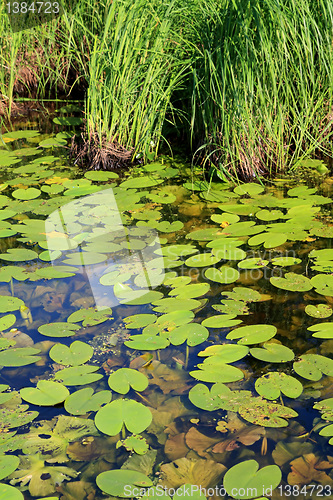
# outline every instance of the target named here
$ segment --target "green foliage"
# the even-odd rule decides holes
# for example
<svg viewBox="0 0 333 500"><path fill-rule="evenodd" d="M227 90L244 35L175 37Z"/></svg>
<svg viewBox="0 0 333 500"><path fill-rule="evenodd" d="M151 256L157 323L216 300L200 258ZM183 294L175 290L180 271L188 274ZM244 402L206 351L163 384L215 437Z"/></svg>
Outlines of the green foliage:
<svg viewBox="0 0 333 500"><path fill-rule="evenodd" d="M277 465L269 465L259 470L259 464L254 460L246 460L234 466L226 472L223 481L223 485L229 495L231 495L237 499L250 499L258 497L258 492L264 492L267 490L274 489L279 485L282 478L282 473ZM243 494L235 495L235 491L245 492Z"/></svg>
<svg viewBox="0 0 333 500"><path fill-rule="evenodd" d="M121 394L127 394L132 387L136 391L142 391L146 389L148 385L148 381L147 377L143 374L135 370L128 368L121 368L111 374L108 379L108 384L111 389Z"/></svg>
<svg viewBox="0 0 333 500"><path fill-rule="evenodd" d="M124 498L128 497L126 487L129 488L134 489L134 487L138 486L143 488L152 486L152 482L148 477L141 473L137 471L129 470L113 470L111 471L106 471L101 473L97 476L96 481L97 485L103 492L116 497Z"/></svg>
<svg viewBox="0 0 333 500"><path fill-rule="evenodd" d="M126 399L119 399L106 405L98 411L95 417L95 424L98 429L105 434L112 436L117 435L125 425L128 431L133 433L138 434L145 430L150 424L152 421L152 415L149 409L142 404L135 401Z"/></svg>

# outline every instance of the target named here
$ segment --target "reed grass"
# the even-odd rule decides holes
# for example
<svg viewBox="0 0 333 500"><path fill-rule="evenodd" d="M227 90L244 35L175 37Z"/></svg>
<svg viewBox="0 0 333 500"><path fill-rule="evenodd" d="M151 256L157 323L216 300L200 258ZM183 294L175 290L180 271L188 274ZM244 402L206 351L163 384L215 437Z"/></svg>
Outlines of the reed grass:
<svg viewBox="0 0 333 500"><path fill-rule="evenodd" d="M202 11L201 18L207 20L205 29L196 31L196 43L199 53L192 70L193 83L191 131L192 140L198 148L196 153L225 176L238 174L242 177L251 178L276 171L292 168L305 156L321 153L332 156L332 123L333 19L333 4L326 0L257 0L236 2L204 0L199 4Z"/></svg>
<svg viewBox="0 0 333 500"><path fill-rule="evenodd" d="M15 83L18 78L17 63L22 57L22 46L28 54L34 53L34 69L38 76L37 95L44 98L51 89L68 87L69 73L75 69L76 78L72 83L73 88L78 81L84 81L87 87L85 108L86 126L84 134L87 149L99 149L99 158L109 154L132 160L136 158L152 159L168 140L165 130L180 131L183 145L192 151L194 160L208 166L223 177L237 176L248 179L284 170L297 168L298 161L307 156L332 155L333 4L328 0L243 0L237 2L226 0L101 0L78 0L71 11L66 10L62 17L32 30L0 38L0 93L11 102ZM11 32L0 8L0 33ZM101 164L97 162L95 168L109 168L113 163Z"/></svg>

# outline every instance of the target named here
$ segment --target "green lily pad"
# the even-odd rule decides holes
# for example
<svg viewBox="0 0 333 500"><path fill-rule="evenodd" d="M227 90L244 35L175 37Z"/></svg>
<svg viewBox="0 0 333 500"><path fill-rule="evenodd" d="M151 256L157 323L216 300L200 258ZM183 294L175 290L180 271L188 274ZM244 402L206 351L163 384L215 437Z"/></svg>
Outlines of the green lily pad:
<svg viewBox="0 0 333 500"><path fill-rule="evenodd" d="M287 241L287 237L286 234L280 233L276 233L264 232L266 233L256 235L252 237L248 240L248 244L251 246L255 246L263 244L265 248L274 248L278 246L282 245Z"/></svg>
<svg viewBox="0 0 333 500"><path fill-rule="evenodd" d="M6 219L14 217L17 213L16 211L7 209L2 209L4 210L0 210L0 219L1 221Z"/></svg>
<svg viewBox="0 0 333 500"><path fill-rule="evenodd" d="M210 268L205 271L205 277L210 280L216 282L224 284L227 284L232 283L238 280L240 276L239 272L235 269L229 266L224 265L226 266L222 266L219 270L215 268Z"/></svg>
<svg viewBox="0 0 333 500"><path fill-rule="evenodd" d="M1 332L9 328L15 324L16 320L16 316L13 314L9 314L5 316L4 315L1 319L0 317L0 330Z"/></svg>
<svg viewBox="0 0 333 500"><path fill-rule="evenodd" d="M247 253L243 250L239 248L234 246L233 244L229 245L226 243L224 247L218 247L213 249L213 255L217 255L215 256L220 258L218 259L231 260L241 260L245 258Z"/></svg>
<svg viewBox="0 0 333 500"><path fill-rule="evenodd" d="M259 394L267 399L272 400L279 398L281 393L290 398L298 398L303 391L303 386L297 379L282 372L272 372L257 379L255 385L256 390Z"/></svg>
<svg viewBox="0 0 333 500"><path fill-rule="evenodd" d="M321 401L317 402L313 405L313 408L318 410L322 412L322 419L330 421L333 421L333 398L328 398Z"/></svg>
<svg viewBox="0 0 333 500"><path fill-rule="evenodd" d="M110 402L112 395L111 391L105 390L94 393L94 390L90 387L80 389L69 395L65 400L64 404L65 410L69 413L73 415L84 415L92 411L96 412L104 405Z"/></svg>
<svg viewBox="0 0 333 500"><path fill-rule="evenodd" d="M60 185L56 184L51 184L53 185L45 185L41 186L41 191L42 191L49 194L49 195L58 194L64 191L64 187Z"/></svg>
<svg viewBox="0 0 333 500"><path fill-rule="evenodd" d="M20 348L14 347L0 352L0 366L13 367L17 367L24 366L35 363L41 359L39 356L35 356L40 352L40 349L36 349L32 347L24 347Z"/></svg>
<svg viewBox="0 0 333 500"><path fill-rule="evenodd" d="M173 232L178 231L184 227L184 224L180 221L169 222L167 221L161 221L163 222L159 222L155 223L153 227L159 231L165 233L169 233Z"/></svg>
<svg viewBox="0 0 333 500"><path fill-rule="evenodd" d="M207 340L209 336L209 331L203 325L196 323L187 323L189 324L182 325L172 330L169 335L169 340L172 345L180 345L187 341L187 345L192 346L196 346Z"/></svg>
<svg viewBox="0 0 333 500"><path fill-rule="evenodd" d="M249 352L249 348L246 346L230 344L224 344L222 345L212 345L206 348L205 350L198 353L198 357L207 357L208 355L209 359L217 357L221 362L226 363L232 363L239 360L244 358Z"/></svg>
<svg viewBox="0 0 333 500"><path fill-rule="evenodd" d="M86 309L80 309L71 314L67 319L67 322L72 323L82 322L82 327L90 326L94 326L102 323L112 318L112 308L106 308L99 310L95 310L97 309L91 307Z"/></svg>
<svg viewBox="0 0 333 500"><path fill-rule="evenodd" d="M214 214L211 216L211 220L221 225L221 227L225 227L225 225L232 224L237 222L241 219L238 215L225 212L221 214Z"/></svg>
<svg viewBox="0 0 333 500"><path fill-rule="evenodd" d="M169 245L159 249L155 251L156 254L165 256L170 258L174 258L183 257L199 252L198 251L194 245L189 244L185 245L178 244L176 245Z"/></svg>
<svg viewBox="0 0 333 500"><path fill-rule="evenodd" d="M119 399L106 405L98 411L95 417L95 424L98 429L105 434L112 436L118 435L124 424L128 431L138 435L145 430L152 422L152 414L148 408L142 404L133 400L123 399Z"/></svg>
<svg viewBox="0 0 333 500"><path fill-rule="evenodd" d="M36 137L40 135L38 131L32 130L16 130L18 131L13 131L5 133L1 136L4 138L9 138L17 140L20 139L27 139L31 138Z"/></svg>
<svg viewBox="0 0 333 500"><path fill-rule="evenodd" d="M209 290L211 286L207 283L194 283L196 284L191 284L174 288L174 289L169 292L169 295L173 296L177 296L180 299L187 299L199 297L206 294Z"/></svg>
<svg viewBox="0 0 333 500"><path fill-rule="evenodd" d="M300 274L292 273L286 273L285 278L277 277L271 277L270 280L271 284L278 288L290 291L297 291L302 292L312 290L313 286L310 279Z"/></svg>
<svg viewBox="0 0 333 500"><path fill-rule="evenodd" d="M245 183L247 184L242 184L234 188L234 193L241 195L247 194L251 196L253 196L263 192L264 191L264 187L258 184L254 183Z"/></svg>
<svg viewBox="0 0 333 500"><path fill-rule="evenodd" d="M104 376L95 372L100 368L98 366L82 365L72 367L68 368L65 368L56 372L55 379L58 380L63 381L64 384L68 386L83 385L89 384L101 379Z"/></svg>
<svg viewBox="0 0 333 500"><path fill-rule="evenodd" d="M121 445L125 447L127 451L133 451L138 455L143 455L147 453L149 449L149 446L145 438L141 437L143 436L132 435L127 438L123 441L119 441L116 446L118 449L119 445Z"/></svg>
<svg viewBox="0 0 333 500"><path fill-rule="evenodd" d="M48 138L43 140L39 142L39 146L44 147L42 148L58 147L62 147L66 145L66 141L65 140L57 139L54 137L50 137ZM38 152L40 151L38 150L37 150Z"/></svg>
<svg viewBox="0 0 333 500"><path fill-rule="evenodd" d="M301 262L301 259L292 257L277 257L272 259L272 264L278 266L285 267L295 265Z"/></svg>
<svg viewBox="0 0 333 500"><path fill-rule="evenodd" d="M240 204L222 204L224 205L219 205L219 208L224 211L234 214L241 215L247 215L252 216L256 214L260 209L259 206L256 206L253 204L244 205Z"/></svg>
<svg viewBox="0 0 333 500"><path fill-rule="evenodd" d="M151 324L155 322L156 320L156 315L152 314L137 314L135 315L129 316L123 319L124 323L126 324L126 328L131 329L139 329Z"/></svg>
<svg viewBox="0 0 333 500"><path fill-rule="evenodd" d="M193 405L201 409L208 411L214 411L220 408L221 396L229 397L231 391L228 387L221 383L215 383L209 391L207 386L203 384L196 384L189 392L189 399Z"/></svg>
<svg viewBox="0 0 333 500"><path fill-rule="evenodd" d="M312 277L310 281L313 286L314 287L316 292L322 295L329 296L333 296L333 277L332 275L320 274L315 275L317 276Z"/></svg>
<svg viewBox="0 0 333 500"><path fill-rule="evenodd" d="M211 266L215 264L220 261L220 258L215 255L211 253L203 253L205 254L200 254L189 257L185 262L185 265L189 267L206 267Z"/></svg>
<svg viewBox="0 0 333 500"><path fill-rule="evenodd" d="M190 322L194 318L194 314L192 311L184 310L177 310L169 313L164 314L157 319L155 325L160 331L165 330L170 331L176 327Z"/></svg>
<svg viewBox="0 0 333 500"><path fill-rule="evenodd" d="M265 267L268 265L268 260L264 260L260 258L249 258L238 262L237 266L241 269L256 269L260 268Z"/></svg>
<svg viewBox="0 0 333 500"><path fill-rule="evenodd" d="M220 383L226 383L235 382L240 380L244 378L244 373L238 368L222 362L217 362L214 364L205 364L205 363L198 365L199 370L190 371L189 374L196 379L203 382Z"/></svg>
<svg viewBox="0 0 333 500"><path fill-rule="evenodd" d="M238 236L247 236L259 233L265 230L265 226L263 225L257 226L254 221L241 221L243 222L238 222L230 225L223 229L222 233L227 235Z"/></svg>
<svg viewBox="0 0 333 500"><path fill-rule="evenodd" d="M20 461L19 457L12 455L0 455L0 480L4 479L17 469L18 466ZM7 498L12 498L9 496L7 497L3 497L4 499ZM1 489L0 491L0 499L1 497Z"/></svg>
<svg viewBox="0 0 333 500"><path fill-rule="evenodd" d="M3 500L24 500L24 497L22 493L16 488L7 484L0 483L0 499Z"/></svg>
<svg viewBox="0 0 333 500"><path fill-rule="evenodd" d="M138 350L148 350L163 349L167 347L170 343L168 339L157 335L147 334L143 334L139 335L130 336L130 340L123 342L127 347Z"/></svg>
<svg viewBox="0 0 333 500"><path fill-rule="evenodd" d="M110 374L108 380L108 384L111 389L121 394L127 394L132 387L136 391L142 391L146 389L148 385L148 380L146 376L142 373L136 370L128 368L121 368Z"/></svg>
<svg viewBox="0 0 333 500"><path fill-rule="evenodd" d="M228 327L234 326L242 322L243 321L239 320L232 319L236 316L234 315L220 314L222 315L216 315L205 319L201 324L206 327L209 328L230 328Z"/></svg>
<svg viewBox="0 0 333 500"><path fill-rule="evenodd" d="M283 345L274 343L268 343L266 342L263 346L263 348L254 348L250 349L250 354L257 359L270 363L276 363L292 361L295 356L293 351L287 347Z"/></svg>
<svg viewBox="0 0 333 500"><path fill-rule="evenodd" d="M12 194L13 197L17 199L24 200L31 200L36 198L40 196L41 192L39 189L35 188L30 188L26 189L16 189Z"/></svg>
<svg viewBox="0 0 333 500"><path fill-rule="evenodd" d="M15 156L22 157L29 156L33 156L40 153L40 150L36 148L30 147L26 147L12 151L12 152Z"/></svg>
<svg viewBox="0 0 333 500"><path fill-rule="evenodd" d="M25 305L23 301L20 299L16 297L6 296L0 296L0 313L10 312L13 311L18 310L23 306Z"/></svg>
<svg viewBox="0 0 333 500"><path fill-rule="evenodd" d="M257 211L255 215L259 220L266 221L271 221L280 219L284 218L284 213L279 210L271 210L271 211L265 209L263 210Z"/></svg>
<svg viewBox="0 0 333 500"><path fill-rule="evenodd" d="M88 361L92 356L94 351L92 347L84 342L79 341L75 341L69 346L62 344L57 344L52 347L49 352L49 355L52 360L61 365L65 365L76 366L80 365Z"/></svg>
<svg viewBox="0 0 333 500"><path fill-rule="evenodd" d="M53 406L62 402L69 396L69 392L67 388L63 385L59 383L45 380L39 380L36 388L32 387L26 387L20 390L20 395L23 399L31 404L42 406Z"/></svg>
<svg viewBox="0 0 333 500"><path fill-rule="evenodd" d="M319 381L322 377L322 375L333 376L333 360L324 356L319 355L315 354L307 354L300 356L299 360L294 362L293 367L296 373L306 379L315 381Z"/></svg>
<svg viewBox="0 0 333 500"><path fill-rule="evenodd" d="M258 301L261 299L261 294L257 291L250 288L242 287L234 287L232 291L230 292L225 291L221 292L222 295L226 295L229 299L249 302Z"/></svg>
<svg viewBox="0 0 333 500"><path fill-rule="evenodd" d="M212 304L212 308L217 311L224 314L237 315L246 315L250 314L250 312L248 306L243 302L245 301L229 300L223 300L222 299L221 304Z"/></svg>
<svg viewBox="0 0 333 500"><path fill-rule="evenodd" d="M33 260L38 258L38 254L34 251L29 249L19 248L9 248L6 253L0 254L0 259L8 261L18 262L21 261L28 261Z"/></svg>
<svg viewBox="0 0 333 500"><path fill-rule="evenodd" d="M38 332L43 335L50 337L68 337L74 335L76 331L80 329L80 326L67 322L58 322L56 323L51 323L42 325L38 328Z"/></svg>
<svg viewBox="0 0 333 500"><path fill-rule="evenodd" d="M218 237L220 237L224 238L225 236L222 232L221 228L212 227L212 228L203 229L194 231L187 234L185 238L195 240L202 241L210 241Z"/></svg>
<svg viewBox="0 0 333 500"><path fill-rule="evenodd" d="M139 189L140 188L146 188L158 185L164 182L164 179L159 178L148 175L149 176L145 176L127 179L120 184L119 187L128 189L131 188Z"/></svg>
<svg viewBox="0 0 333 500"><path fill-rule="evenodd" d="M59 266L52 266L40 268L35 271L36 276L40 277L44 279L63 278L65 278L70 277L75 275L77 271L77 268L73 267L65 266L57 265Z"/></svg>
<svg viewBox="0 0 333 500"><path fill-rule="evenodd" d="M329 339L333 339L333 323L331 322L325 322L327 323L322 323L308 327L308 330L317 332L311 335L316 338Z"/></svg>
<svg viewBox="0 0 333 500"><path fill-rule="evenodd" d="M153 302L154 307L153 310L154 311L162 313L167 313L172 312L178 310L192 310L200 307L201 303L200 301L193 299L189 299L167 298L162 298Z"/></svg>
<svg viewBox="0 0 333 500"><path fill-rule="evenodd" d="M288 426L288 421L284 419L291 418L299 416L296 411L285 406L274 403L263 401L253 397L253 401L247 402L239 407L238 411L242 418L255 425L259 425L265 427L271 427L275 428L286 427Z"/></svg>
<svg viewBox="0 0 333 500"><path fill-rule="evenodd" d="M237 344L244 345L250 345L265 342L269 340L274 337L277 331L276 327L272 325L260 324L251 325L238 328L227 334L226 338L230 340L240 339Z"/></svg>
<svg viewBox="0 0 333 500"><path fill-rule="evenodd" d="M135 470L118 470L105 471L99 474L96 478L96 484L103 492L114 497L127 498L131 495L135 487L139 492L141 488L151 487L153 483L147 476Z"/></svg>
<svg viewBox="0 0 333 500"><path fill-rule="evenodd" d="M305 308L305 313L312 317L317 318L326 318L331 316L333 312L332 308L329 305L325 304L319 304L315 305L307 305ZM332 329L332 334L333 334L333 330Z"/></svg>
<svg viewBox="0 0 333 500"><path fill-rule="evenodd" d="M223 486L229 495L238 500L257 498L259 493L275 489L280 484L282 477L282 473L280 469L277 465L269 465L259 470L259 464L254 460L246 460L230 468L226 473L223 479Z"/></svg>
<svg viewBox="0 0 333 500"><path fill-rule="evenodd" d="M55 117L54 119L53 117L53 122L59 125L72 126L74 126L79 125L83 123L83 119L79 117Z"/></svg>

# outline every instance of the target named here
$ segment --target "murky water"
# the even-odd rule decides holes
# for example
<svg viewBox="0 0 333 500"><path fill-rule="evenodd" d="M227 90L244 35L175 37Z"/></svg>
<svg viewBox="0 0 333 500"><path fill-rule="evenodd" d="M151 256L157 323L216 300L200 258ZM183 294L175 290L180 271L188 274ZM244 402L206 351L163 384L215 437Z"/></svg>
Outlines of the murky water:
<svg viewBox="0 0 333 500"><path fill-rule="evenodd" d="M148 496L187 496L187 490L181 493L176 489L188 484L202 486L201 497L244 498L331 498L333 429L332 352L333 262L331 204L331 179L315 175L306 183L287 178L267 185L247 184L239 187L204 181L200 169L193 171L181 159L167 157L119 176L113 172L78 172L65 155L72 129L54 125L45 133L34 124L15 124L16 133L4 133L0 156L2 172L0 202L0 319L1 411L0 468L5 467L0 492L6 498L33 498L94 499L141 496L154 484ZM194 499L201 493L192 488L189 495Z"/></svg>

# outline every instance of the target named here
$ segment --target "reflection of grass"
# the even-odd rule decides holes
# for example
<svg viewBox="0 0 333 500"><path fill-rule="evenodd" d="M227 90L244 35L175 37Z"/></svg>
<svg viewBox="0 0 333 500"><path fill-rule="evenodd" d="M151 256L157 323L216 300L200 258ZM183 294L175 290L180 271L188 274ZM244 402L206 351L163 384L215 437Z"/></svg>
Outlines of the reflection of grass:
<svg viewBox="0 0 333 500"><path fill-rule="evenodd" d="M280 2L209 0L172 0L168 3L161 0L103 0L97 3L92 0L69 1L70 5L61 18L26 31L1 37L0 52L0 92L10 103L14 89L31 91L45 97L47 88L64 88L72 82L84 81L87 86L85 145L81 154L98 168L117 166L135 157L151 158L156 154L167 130L173 135L181 133L186 145L208 164L228 176L237 172L245 178L290 166L301 157L319 151L331 154L330 138L332 134L332 33L333 5L327 0L287 0ZM9 33L10 27L2 6L0 33ZM22 73L22 65L26 59L29 63Z"/></svg>

